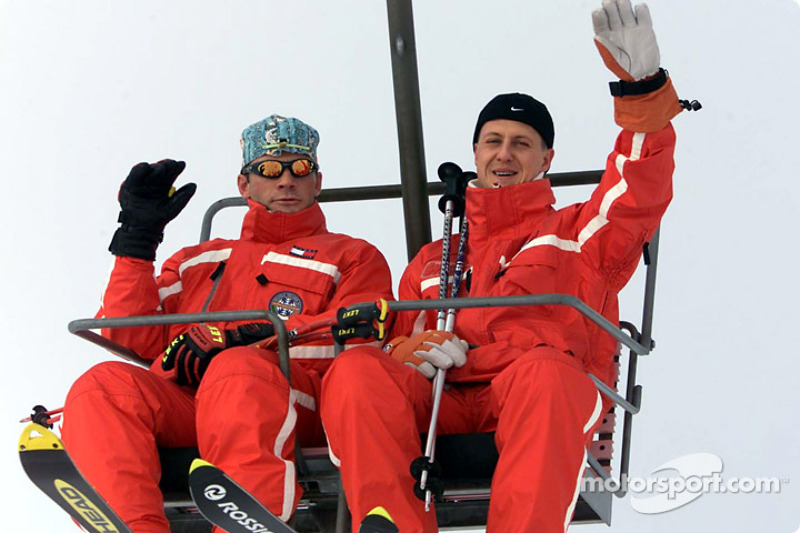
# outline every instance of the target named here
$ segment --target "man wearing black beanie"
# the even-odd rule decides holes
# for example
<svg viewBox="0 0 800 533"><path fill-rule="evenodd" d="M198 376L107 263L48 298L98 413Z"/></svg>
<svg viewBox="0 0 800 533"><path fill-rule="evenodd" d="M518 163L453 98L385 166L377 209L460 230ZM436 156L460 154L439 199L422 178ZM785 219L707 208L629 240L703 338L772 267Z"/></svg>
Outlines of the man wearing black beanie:
<svg viewBox="0 0 800 533"><path fill-rule="evenodd" d="M480 112L473 136L473 145L475 149L475 164L479 168L477 185L481 187L497 187L522 183L534 179L541 179L549 168L553 158L554 127L551 115L545 105L529 95L518 93L496 95ZM506 136L514 140L508 154L499 154L492 150L483 149L479 152L476 148L497 148ZM503 159L504 155L511 156L513 152L513 163Z"/></svg>
<svg viewBox="0 0 800 533"><path fill-rule="evenodd" d="M432 409L430 378L437 368L448 369L438 417L438 434L494 432L499 458L493 479L487 529L491 533L563 533L571 522L586 465L587 446L612 402L600 394L589 374L614 387L616 340L569 306L551 306L461 309L453 333L436 331L436 312L398 312L387 354L365 348L348 350L337 357L323 382L322 416L332 455L340 460L343 484L356 523L379 505L402 532L437 532L436 518L414 494L415 481L407 466L421 453L420 433L426 432ZM458 296L480 297L563 292L579 298L613 323L619 323L617 295L633 274L645 243L652 237L671 199L675 133L669 121L682 110L676 92L663 69L646 4L633 8L628 0L603 0L603 8L594 12L595 42L605 63L620 80L611 84L617 124L622 127L601 181L588 201L556 210L549 180L545 176L553 160L554 123L545 105L524 93L502 94L492 99L480 112L472 138L477 177L466 190L466 213L469 231L464 279ZM426 245L406 268L398 288L400 300L437 299L442 241ZM451 249L457 249L460 235L452 236Z"/></svg>

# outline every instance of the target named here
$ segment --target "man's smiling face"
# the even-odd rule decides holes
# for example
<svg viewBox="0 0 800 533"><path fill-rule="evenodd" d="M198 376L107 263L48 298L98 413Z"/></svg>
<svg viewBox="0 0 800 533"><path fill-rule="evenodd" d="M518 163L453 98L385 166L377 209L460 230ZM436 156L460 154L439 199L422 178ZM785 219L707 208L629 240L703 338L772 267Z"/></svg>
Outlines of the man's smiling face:
<svg viewBox="0 0 800 533"><path fill-rule="evenodd" d="M474 155L479 187L502 187L531 181L549 169L554 155L554 150L546 146L538 132L530 126L521 122L503 119L489 121L483 125L477 142L474 146Z"/></svg>

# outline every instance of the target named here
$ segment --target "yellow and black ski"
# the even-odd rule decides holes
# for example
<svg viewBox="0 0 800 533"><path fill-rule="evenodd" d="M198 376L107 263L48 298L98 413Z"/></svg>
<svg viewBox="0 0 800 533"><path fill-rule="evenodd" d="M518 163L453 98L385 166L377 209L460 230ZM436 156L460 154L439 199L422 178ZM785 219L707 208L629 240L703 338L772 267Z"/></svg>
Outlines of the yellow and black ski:
<svg viewBox="0 0 800 533"><path fill-rule="evenodd" d="M395 524L388 512L384 508L379 506L371 510L360 524L359 533L399 533L399 529Z"/></svg>
<svg viewBox="0 0 800 533"><path fill-rule="evenodd" d="M63 509L89 533L130 533L132 532L83 477L72 461L59 438L44 426L31 422L24 428L19 441L19 452L22 465L30 480Z"/></svg>
<svg viewBox="0 0 800 533"><path fill-rule="evenodd" d="M189 485L192 498L199 511L208 521L230 533L297 533L287 525L265 507L249 493L219 468L201 459L195 459L190 468Z"/></svg>

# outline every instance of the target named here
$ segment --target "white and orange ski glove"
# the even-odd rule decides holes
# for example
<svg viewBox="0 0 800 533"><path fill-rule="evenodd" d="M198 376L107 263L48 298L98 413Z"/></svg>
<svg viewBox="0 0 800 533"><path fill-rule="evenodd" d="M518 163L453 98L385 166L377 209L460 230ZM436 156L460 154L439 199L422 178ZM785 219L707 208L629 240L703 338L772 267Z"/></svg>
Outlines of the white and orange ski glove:
<svg viewBox="0 0 800 533"><path fill-rule="evenodd" d="M605 64L621 81L615 84L615 121L622 127L630 131L643 132L653 132L661 129L683 109L670 79L660 67L660 55L648 6L642 3L632 7L630 0L603 0L602 8L594 11L592 17L595 35L594 41Z"/></svg>
<svg viewBox="0 0 800 533"><path fill-rule="evenodd" d="M384 350L394 359L414 368L427 378L432 379L436 374L437 368L446 369L453 367L462 367L466 362L466 354L469 347L467 342L460 339L452 333L444 331L429 330L409 338L404 336L396 337L384 346Z"/></svg>
<svg viewBox="0 0 800 533"><path fill-rule="evenodd" d="M606 65L618 78L628 81L638 81L657 73L660 66L660 54L648 6L642 3L633 7L629 0L603 0L601 9L593 11L592 16L595 34L595 42Z"/></svg>

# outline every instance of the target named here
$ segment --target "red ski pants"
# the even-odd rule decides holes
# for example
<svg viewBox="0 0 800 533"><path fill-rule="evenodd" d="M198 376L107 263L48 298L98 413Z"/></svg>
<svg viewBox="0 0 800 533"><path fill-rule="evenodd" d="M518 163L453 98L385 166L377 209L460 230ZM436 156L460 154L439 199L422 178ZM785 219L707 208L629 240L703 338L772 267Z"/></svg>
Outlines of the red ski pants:
<svg viewBox="0 0 800 533"><path fill-rule="evenodd" d="M596 387L574 358L550 347L537 347L523 354L488 384L452 384L443 394L438 423L439 434L497 431L495 439L500 456L493 479L487 531L499 533L563 533L571 520L585 463L586 448L601 418L602 403ZM323 379L322 418L332 455L338 461L355 531L367 512L380 504L386 509L403 533L437 532L435 512L424 512L424 503L414 496L409 464L421 454L420 433L427 432L432 402L431 383L411 367L398 363L379 350L366 348L349 349L338 356Z"/></svg>
<svg viewBox="0 0 800 533"><path fill-rule="evenodd" d="M294 510L302 492L295 479L294 456L295 437L305 445L319 445L325 442L316 408L319 398L320 376L292 363L292 390L278 367L276 353L245 347L237 347L223 351L212 360L197 390L181 387L145 369L123 362L106 362L95 366L77 380L69 392L65 405L62 435L66 448L81 472L135 533L169 533L170 527L164 515L162 495L158 487L160 476L159 448L198 446L202 457L220 467L277 515L286 521Z"/></svg>

